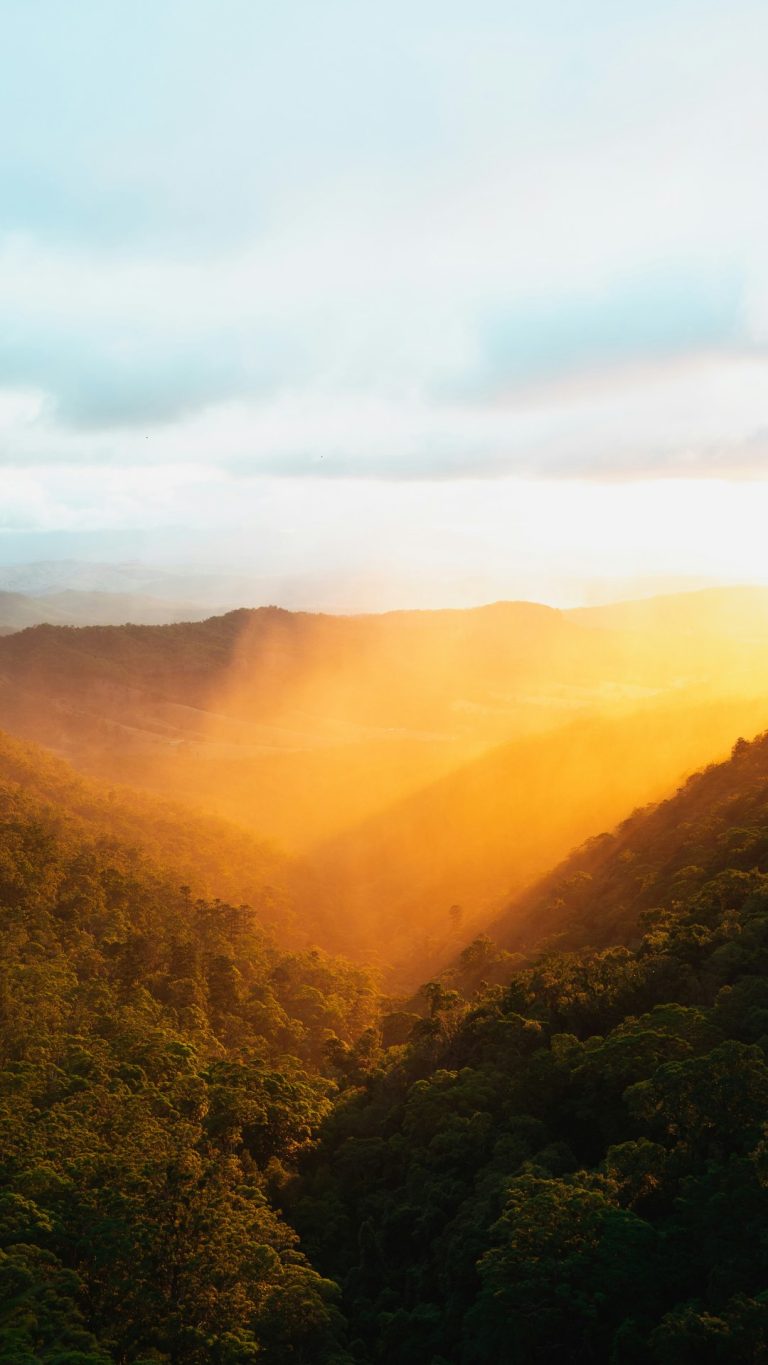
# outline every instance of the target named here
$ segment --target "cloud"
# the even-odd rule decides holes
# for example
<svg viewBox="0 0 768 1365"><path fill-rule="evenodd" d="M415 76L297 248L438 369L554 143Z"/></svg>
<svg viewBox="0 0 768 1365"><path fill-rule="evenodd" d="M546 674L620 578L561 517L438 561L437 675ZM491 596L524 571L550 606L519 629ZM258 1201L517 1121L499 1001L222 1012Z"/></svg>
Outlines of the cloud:
<svg viewBox="0 0 768 1365"><path fill-rule="evenodd" d="M35 405L0 422L0 460L10 467L219 468L226 474L409 480L529 475L596 478L763 473L767 414L762 400L768 288L762 134L768 111L760 42L765 12L751 1L650 3L638 14L600 0L586 0L578 27L566 22L556 0L534 10L482 0L478 7L396 4L386 14L338 0L318 9L299 0L271 9L232 0L175 0L152 17L153 43L146 43L147 5L84 4L79 25L42 0L50 30L44 46L25 6L14 4L1 62L0 116L15 135L0 155L6 230L0 241L0 372L10 394L32 393Z"/></svg>
<svg viewBox="0 0 768 1365"><path fill-rule="evenodd" d="M261 477L394 480L398 481L525 477L606 480L668 477L745 478L768 476L768 353L714 351L563 375L473 399L433 401L429 396L361 393L327 386L214 403L167 421L105 429L76 427L60 421L55 407L40 393L0 391L0 450L7 465L29 471L62 465L112 469L115 489L145 469L175 470L178 486L201 471L218 470L229 479Z"/></svg>
<svg viewBox="0 0 768 1365"><path fill-rule="evenodd" d="M292 475L309 472L398 478L524 472L592 472L614 461L618 472L647 458L649 471L690 458L709 461L701 413L711 409L714 393L698 397L688 428L677 412L702 366L743 376L750 406L742 413L734 398L725 424L710 429L708 443L744 442L766 418L748 383L762 348L760 294L748 309L747 288L736 270L663 265L613 276L596 267L592 287L536 293L521 272L508 278L505 297L495 288L496 262L462 276L452 255L414 271L413 249L389 250L390 282L381 279L376 253L301 234L263 242L245 255L208 262L139 260L46 251L15 238L0 251L0 308L11 322L0 344L0 366L7 385L39 393L38 410L4 432L0 459L13 463L95 460L129 463L165 458ZM619 409L628 401L635 412L630 424ZM565 380L572 380L570 399L562 396Z"/></svg>

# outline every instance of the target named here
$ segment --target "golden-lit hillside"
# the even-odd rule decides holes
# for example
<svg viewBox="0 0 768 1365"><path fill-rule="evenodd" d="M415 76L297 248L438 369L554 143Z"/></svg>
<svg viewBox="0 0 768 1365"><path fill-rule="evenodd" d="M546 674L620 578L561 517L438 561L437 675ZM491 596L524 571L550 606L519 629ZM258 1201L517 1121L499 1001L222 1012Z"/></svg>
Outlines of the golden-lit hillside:
<svg viewBox="0 0 768 1365"><path fill-rule="evenodd" d="M702 888L722 877L715 903L724 913L739 887L748 883L748 875L765 874L768 864L768 733L763 733L751 742L738 738L725 761L711 763L691 773L678 790L667 789L663 800L629 814L616 828L601 831L506 906L488 930L500 944L515 951L564 950L639 941L650 915L662 918L687 902L705 919L710 904L700 896Z"/></svg>
<svg viewBox="0 0 768 1365"><path fill-rule="evenodd" d="M137 861L158 867L179 886L188 886L189 895L225 899L235 904L247 903L258 915L261 927L276 931L282 944L304 944L313 938L310 914L297 915L292 888L296 878L291 862L276 849L243 828L209 815L199 816L182 805L119 785L82 776L64 761L36 745L17 740L0 731L0 790L10 800L19 794L55 819L75 839L87 839L107 854L114 844L134 851Z"/></svg>
<svg viewBox="0 0 768 1365"><path fill-rule="evenodd" d="M499 746L348 831L305 858L302 899L317 906L332 905L328 926L337 925L345 949L374 955L378 962L397 964L397 979L417 982L425 969L446 960L471 933L484 930L511 894L542 873L590 835L616 822L634 807L659 798L702 764L725 756L739 731L753 735L765 721L766 706L763 698L648 706L622 718L590 714L548 733Z"/></svg>
<svg viewBox="0 0 768 1365"><path fill-rule="evenodd" d="M493 919L505 897L636 805L656 798L695 768L727 751L735 733L753 734L765 727L764 679L768 679L767 594L740 589L567 613L526 603L501 603L468 611L406 612L339 618L266 608L165 627L72 628L40 627L0 640L0 725L58 751L82 771L184 803L203 819L214 816L290 852L275 878L294 907L298 934L413 976L446 958L462 934ZM218 876L223 860L211 853Z"/></svg>
<svg viewBox="0 0 768 1365"><path fill-rule="evenodd" d="M554 729L584 715L621 715L668 697L758 696L768 671L768 634L763 627L766 595L748 597L753 609L724 614L720 597L691 594L692 627L686 634L670 629L666 608L613 607L610 622L601 614L564 613L527 603L502 603L469 611L405 612L363 617L332 617L267 608L173 626L70 629L43 626L0 641L0 725L53 747L88 771L133 782L214 809L296 849L309 849L501 743Z"/></svg>

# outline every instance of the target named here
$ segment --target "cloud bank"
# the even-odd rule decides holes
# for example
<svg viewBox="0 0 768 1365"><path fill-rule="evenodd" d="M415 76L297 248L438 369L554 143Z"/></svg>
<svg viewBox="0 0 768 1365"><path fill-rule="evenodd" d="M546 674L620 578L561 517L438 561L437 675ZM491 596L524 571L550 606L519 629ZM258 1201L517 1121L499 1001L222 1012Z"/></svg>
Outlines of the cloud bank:
<svg viewBox="0 0 768 1365"><path fill-rule="evenodd" d="M768 473L768 261L763 134L768 118L764 60L768 15L754 0L676 0L637 7L585 0L576 22L564 0L534 6L393 3L383 12L345 0L257 7L242 0L171 0L163 6L82 0L75 18L52 0L32 6L8 3L0 68L0 121L11 133L0 149L4 212L0 237L0 464L16 475L4 523L44 520L50 470L64 470L85 514L98 470L111 517L130 505L135 486L159 504L169 488L180 512L206 482L267 478L352 480L758 478Z"/></svg>

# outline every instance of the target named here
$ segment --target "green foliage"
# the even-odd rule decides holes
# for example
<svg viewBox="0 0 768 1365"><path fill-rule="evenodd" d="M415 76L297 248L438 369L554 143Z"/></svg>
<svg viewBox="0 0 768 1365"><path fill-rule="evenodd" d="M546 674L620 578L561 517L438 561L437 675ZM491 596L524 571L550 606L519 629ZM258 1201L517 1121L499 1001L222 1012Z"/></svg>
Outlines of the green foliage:
<svg viewBox="0 0 768 1365"><path fill-rule="evenodd" d="M8 778L0 783L0 1243L0 1359L20 1365L39 1360L55 1365L138 1365L164 1361L187 1365L344 1361L336 1286L312 1269L269 1195L309 1143L331 1105L336 1083L322 1067L326 1040L352 1043L372 1019L375 997L366 973L313 951L287 954L278 950L251 909L201 898L101 826L98 808L90 808L88 819L46 802ZM24 752L39 791L50 780Z"/></svg>
<svg viewBox="0 0 768 1365"><path fill-rule="evenodd" d="M132 850L135 860L148 859L175 878L177 886L193 885L197 893L209 899L214 893L236 903L246 900L264 925L280 930L281 942L307 942L296 917L290 885L293 871L285 858L235 824L207 816L197 815L188 809L126 787L88 779L42 748L17 741L0 732L0 781L5 797L21 794L45 810L45 818L74 840L98 843L105 850L119 843L123 858Z"/></svg>
<svg viewBox="0 0 768 1365"><path fill-rule="evenodd" d="M552 885L560 888L561 943L516 966L506 988L480 987L463 1002L455 997L465 962L421 992L421 1015L403 1044L401 1010L395 1038L377 1068L347 1091L324 1126L321 1145L307 1157L289 1209L315 1265L341 1282L358 1359L380 1365L437 1361L453 1365L546 1365L553 1361L613 1365L682 1365L768 1361L768 741L738 747L731 762L692 781L675 800L629 822L615 837L595 841L529 901L545 908ZM612 934L628 940L588 947L584 939Z"/></svg>
<svg viewBox="0 0 768 1365"><path fill-rule="evenodd" d="M96 809L83 818L8 780L0 786L0 1359L18 1365L400 1365L674 1365L764 1364L768 1356L768 747L764 740L688 785L677 798L591 846L557 876L562 937L526 960L479 939L410 1002L391 1002L380 1024L372 984L363 971L314 951L279 951L251 909L198 895L102 826Z"/></svg>
<svg viewBox="0 0 768 1365"><path fill-rule="evenodd" d="M730 760L694 774L673 797L650 809L636 812L613 832L593 838L519 900L495 926L494 937L507 948L606 946L640 937L647 915L657 916L660 908L672 913L677 904L698 905L700 912L691 923L706 928L708 917L718 916L732 900L739 904L748 886L761 884L756 872L768 872L768 733L751 742L737 741ZM688 925L689 954L696 954L697 931Z"/></svg>

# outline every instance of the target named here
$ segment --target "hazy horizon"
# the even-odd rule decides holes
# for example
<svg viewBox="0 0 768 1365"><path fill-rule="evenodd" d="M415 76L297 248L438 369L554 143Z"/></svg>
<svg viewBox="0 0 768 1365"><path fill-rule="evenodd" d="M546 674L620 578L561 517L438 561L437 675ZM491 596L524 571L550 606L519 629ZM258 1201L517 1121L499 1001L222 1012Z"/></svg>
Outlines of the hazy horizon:
<svg viewBox="0 0 768 1365"><path fill-rule="evenodd" d="M768 591L768 582L717 579L687 575L597 579L548 590L545 582L541 593L493 593L491 583L486 593L467 584L443 586L399 583L391 577L354 582L354 593L346 576L325 581L322 574L311 573L277 581L252 571L246 562L128 558L74 558L64 555L47 559L33 557L0 559L0 592L43 598L67 592L126 596L135 595L192 607L208 607L213 615L239 608L277 607L290 611L353 615L408 611L471 610L503 603L527 603L564 611L713 591Z"/></svg>

